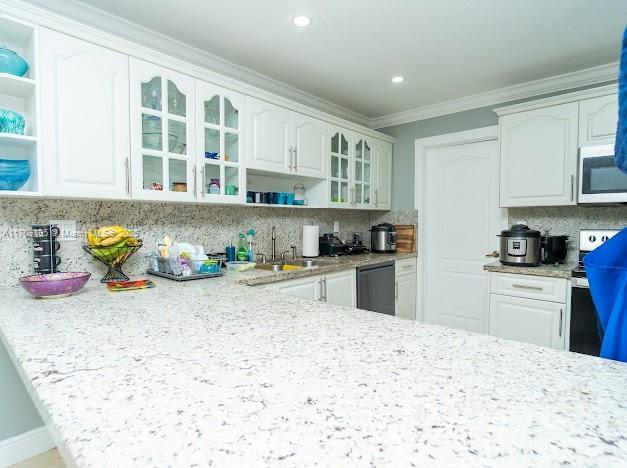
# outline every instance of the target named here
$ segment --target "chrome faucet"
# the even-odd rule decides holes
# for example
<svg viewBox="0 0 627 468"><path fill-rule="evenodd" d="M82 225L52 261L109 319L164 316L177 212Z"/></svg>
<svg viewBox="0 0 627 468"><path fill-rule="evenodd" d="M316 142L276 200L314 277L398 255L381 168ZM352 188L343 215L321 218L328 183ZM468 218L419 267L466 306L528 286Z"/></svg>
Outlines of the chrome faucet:
<svg viewBox="0 0 627 468"><path fill-rule="evenodd" d="M272 226L271 235L271 241L272 246L271 247L272 251L271 253L271 257L273 261L277 258L276 255L276 230L275 226Z"/></svg>

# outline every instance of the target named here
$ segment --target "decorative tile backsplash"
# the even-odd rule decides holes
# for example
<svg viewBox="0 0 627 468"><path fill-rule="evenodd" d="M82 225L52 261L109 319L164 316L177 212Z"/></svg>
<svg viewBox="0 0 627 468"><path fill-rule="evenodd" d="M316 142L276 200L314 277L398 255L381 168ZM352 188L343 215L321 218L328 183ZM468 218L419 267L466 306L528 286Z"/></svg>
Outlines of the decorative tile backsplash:
<svg viewBox="0 0 627 468"><path fill-rule="evenodd" d="M570 207L549 207L515 208L508 210L510 225L521 222L527 224L530 228L539 230L543 233L547 230L556 235L561 234L570 235L568 260L577 260L578 250L578 238L580 229L621 229L627 226L627 207L622 206L602 207L592 207L572 206Z"/></svg>
<svg viewBox="0 0 627 468"><path fill-rule="evenodd" d="M2 259L4 276L0 279L0 284L15 284L19 277L33 273L31 240L27 236L30 231L30 225L56 219L76 220L78 232L82 233L94 227L108 225L120 225L134 230L144 241L144 246L125 264L124 271L128 274L141 274L146 270L146 257L154 248L158 239L168 235L177 240L204 246L207 252L222 251L231 241L236 246L238 233L252 228L257 231L255 252L269 255L271 251L271 227L276 226L278 255L295 244L300 252L302 245L302 225L307 224L319 224L321 233L332 231L334 220L340 221L340 238L350 238L353 232L361 232L365 242L369 244L370 239L368 230L372 224L387 221L406 224L412 222L414 210L384 213L350 210L255 207L101 201L59 200L0 199L0 255ZM60 271L90 271L97 277L104 275L107 269L82 250L84 236L80 233L77 241L62 241L59 254L62 260Z"/></svg>

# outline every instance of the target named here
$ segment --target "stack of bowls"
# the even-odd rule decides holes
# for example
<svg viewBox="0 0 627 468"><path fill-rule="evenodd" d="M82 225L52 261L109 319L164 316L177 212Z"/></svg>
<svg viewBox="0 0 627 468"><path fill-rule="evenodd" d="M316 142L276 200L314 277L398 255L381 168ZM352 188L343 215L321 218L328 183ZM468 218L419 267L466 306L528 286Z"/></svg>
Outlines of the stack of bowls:
<svg viewBox="0 0 627 468"><path fill-rule="evenodd" d="M0 159L0 190L9 190L13 191L18 190L28 181L31 171L29 160L16 160Z"/></svg>

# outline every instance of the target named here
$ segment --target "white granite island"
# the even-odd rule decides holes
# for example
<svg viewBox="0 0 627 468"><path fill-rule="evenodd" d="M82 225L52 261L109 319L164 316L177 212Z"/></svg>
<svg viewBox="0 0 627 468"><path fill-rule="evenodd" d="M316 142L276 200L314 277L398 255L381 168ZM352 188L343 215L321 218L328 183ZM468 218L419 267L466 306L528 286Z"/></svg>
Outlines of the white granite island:
<svg viewBox="0 0 627 468"><path fill-rule="evenodd" d="M34 300L19 288L0 289L0 335L69 466L89 467L114 466L471 466L607 466L627 464L627 365L620 363L409 321L379 314L293 298L223 280L177 284L161 279L153 290L109 294L96 280L75 296L56 300Z"/></svg>

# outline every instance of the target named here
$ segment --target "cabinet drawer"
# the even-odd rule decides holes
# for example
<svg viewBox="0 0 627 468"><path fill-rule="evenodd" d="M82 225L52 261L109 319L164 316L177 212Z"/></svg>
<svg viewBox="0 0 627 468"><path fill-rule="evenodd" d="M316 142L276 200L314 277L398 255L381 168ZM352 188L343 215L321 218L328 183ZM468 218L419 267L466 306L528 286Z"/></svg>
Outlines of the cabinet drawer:
<svg viewBox="0 0 627 468"><path fill-rule="evenodd" d="M416 258L409 258L407 259L399 260L395 262L395 275L400 276L408 274L412 274L416 273L416 264L417 266Z"/></svg>
<svg viewBox="0 0 627 468"><path fill-rule="evenodd" d="M514 274L496 273L491 273L490 288L490 293L517 297L534 299L562 303L566 303L567 295L567 280L562 278L539 277L535 276Z"/></svg>

